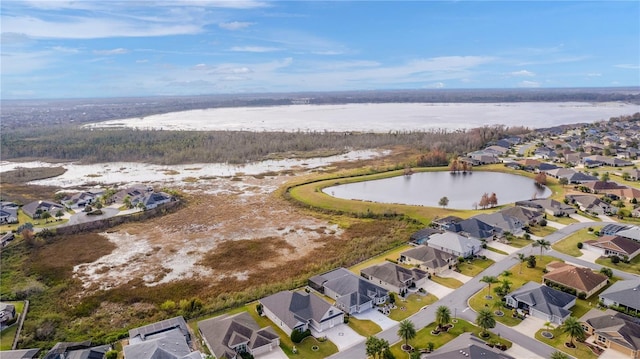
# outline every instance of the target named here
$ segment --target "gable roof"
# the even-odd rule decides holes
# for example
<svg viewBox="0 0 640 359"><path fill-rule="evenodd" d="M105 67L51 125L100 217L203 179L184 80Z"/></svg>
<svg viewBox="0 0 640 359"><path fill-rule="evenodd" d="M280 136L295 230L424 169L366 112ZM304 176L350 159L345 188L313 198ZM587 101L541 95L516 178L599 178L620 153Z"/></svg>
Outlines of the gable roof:
<svg viewBox="0 0 640 359"><path fill-rule="evenodd" d="M236 353L231 348L237 345L244 343L251 349L261 347L268 344L279 337L270 326L261 328L247 312L242 312L234 315L225 315L198 322L198 327L205 340L213 350L213 354L218 358L232 358Z"/></svg>
<svg viewBox="0 0 640 359"><path fill-rule="evenodd" d="M467 233L472 237L484 239L493 237L494 235L502 232L502 229L494 226L478 219L479 218L472 217L454 224L449 227L448 230L457 233L462 232Z"/></svg>
<svg viewBox="0 0 640 359"><path fill-rule="evenodd" d="M496 213L487 214L485 213L477 215L472 218L474 218L492 226L497 227L501 229L506 232L515 233L522 230L524 224L517 218L504 213L505 212L494 212Z"/></svg>
<svg viewBox="0 0 640 359"><path fill-rule="evenodd" d="M544 215L541 211L527 208L518 206L510 207L501 210L501 212L505 214L519 219L523 223L527 223L535 219Z"/></svg>
<svg viewBox="0 0 640 359"><path fill-rule="evenodd" d="M143 341L138 341L124 347L124 358L147 359L174 359L201 358L200 352L192 352L185 339L185 337L179 327L174 328L153 334L148 334Z"/></svg>
<svg viewBox="0 0 640 359"><path fill-rule="evenodd" d="M381 287L360 276L358 276L351 272L343 268L340 268L343 275L341 276L330 279L324 283L324 286L341 296L335 299L348 307L362 304L368 302L374 297L384 297L388 295L388 290Z"/></svg>
<svg viewBox="0 0 640 359"><path fill-rule="evenodd" d="M435 248L429 247L425 245L421 245L414 248L401 253L401 255L421 262L426 266L430 268L439 268L445 266L449 264L451 259L455 259L457 257L454 255Z"/></svg>
<svg viewBox="0 0 640 359"><path fill-rule="evenodd" d="M429 358L444 359L458 359L462 358L479 359L513 359L515 358L497 349L492 348L486 345L484 341L476 337L471 333L467 332L460 335L455 338L436 350L428 356Z"/></svg>
<svg viewBox="0 0 640 359"><path fill-rule="evenodd" d="M580 322L585 322L593 328L596 333L607 338L608 340L635 351L640 350L640 325L636 319L609 309L603 313L593 309L580 318Z"/></svg>
<svg viewBox="0 0 640 359"><path fill-rule="evenodd" d="M640 241L640 226L632 226L628 228L617 232L616 234L620 236L638 241Z"/></svg>
<svg viewBox="0 0 640 359"><path fill-rule="evenodd" d="M576 296L563 292L535 282L527 282L526 284L509 294L508 295L517 301L522 302L539 311L549 315L554 315L560 318L564 318L571 314L569 310L562 308L577 298Z"/></svg>
<svg viewBox="0 0 640 359"><path fill-rule="evenodd" d="M130 341L142 341L146 340L147 336L153 335L172 330L173 329L178 328L185 338L190 339L190 336L186 322L182 316L172 318L168 319L140 327L129 330Z"/></svg>
<svg viewBox="0 0 640 359"><path fill-rule="evenodd" d="M33 217L39 209L44 211L59 210L64 210L63 206L57 203L49 201L43 200L34 201L27 204L22 207L22 211L30 217L33 218Z"/></svg>
<svg viewBox="0 0 640 359"><path fill-rule="evenodd" d="M16 350L2 351L2 358L5 359L32 359L36 358L38 353L39 353L40 349L34 348L36 349L24 349Z"/></svg>
<svg viewBox="0 0 640 359"><path fill-rule="evenodd" d="M428 227L413 233L410 237L411 242L412 241L419 241L429 237L434 234L439 233L443 233L441 232L443 231Z"/></svg>
<svg viewBox="0 0 640 359"><path fill-rule="evenodd" d="M456 233L450 232L445 232L445 233L433 235L427 243L428 246L437 246L449 249L453 251L459 253L465 253L473 249L474 252L480 248L481 248L482 242L474 238L465 237Z"/></svg>
<svg viewBox="0 0 640 359"><path fill-rule="evenodd" d="M640 300L637 298L640 294L640 279L634 279L630 280L618 281L602 292L598 297L608 299L620 304L637 309L640 309Z"/></svg>
<svg viewBox="0 0 640 359"><path fill-rule="evenodd" d="M421 280L429 275L425 272L416 268L408 269L391 262L386 262L381 264L368 267L361 270L361 273L371 276L397 287L401 287L405 285L407 281L413 280L414 281Z"/></svg>
<svg viewBox="0 0 640 359"><path fill-rule="evenodd" d="M617 235L611 236L612 235L607 235L594 240L585 241L584 243L598 248L607 249L621 253L625 254L628 256L630 256L637 251L640 250L640 242L635 241L631 239L625 238Z"/></svg>
<svg viewBox="0 0 640 359"><path fill-rule="evenodd" d="M305 323L312 319L319 323L322 322L323 317L332 309L338 315L343 314L340 310L314 294L288 291L282 291L259 300L261 303L290 328L295 328L301 322Z"/></svg>
<svg viewBox="0 0 640 359"><path fill-rule="evenodd" d="M602 283L607 281L608 277L605 275L593 272L591 269L587 268L576 267L571 265L566 264L563 266L553 270L547 274L543 275L543 279L547 279L574 289L585 292L589 292Z"/></svg>

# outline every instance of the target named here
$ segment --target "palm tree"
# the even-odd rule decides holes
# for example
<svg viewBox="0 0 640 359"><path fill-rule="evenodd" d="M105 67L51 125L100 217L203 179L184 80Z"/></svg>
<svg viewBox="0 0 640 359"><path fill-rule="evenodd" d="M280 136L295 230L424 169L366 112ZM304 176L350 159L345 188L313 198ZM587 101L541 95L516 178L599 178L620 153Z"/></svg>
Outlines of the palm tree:
<svg viewBox="0 0 640 359"><path fill-rule="evenodd" d="M376 358L381 348L381 343L382 345L381 339L378 338L374 336L369 336L371 337L368 337L365 343L366 349L366 356Z"/></svg>
<svg viewBox="0 0 640 359"><path fill-rule="evenodd" d="M551 354L550 359L569 359L569 357L568 355L564 353L559 351L555 351L555 352Z"/></svg>
<svg viewBox="0 0 640 359"><path fill-rule="evenodd" d="M542 239L538 239L531 245L534 247L540 247L540 259L541 261L542 257L543 250L547 250L551 248L550 247L551 243L549 241Z"/></svg>
<svg viewBox="0 0 640 359"><path fill-rule="evenodd" d="M491 284L498 283L498 281L496 277L492 276L484 276L480 281L488 284L488 295L486 296L490 296L491 292L490 290L491 286Z"/></svg>
<svg viewBox="0 0 640 359"><path fill-rule="evenodd" d="M523 264L527 261L527 257L526 255L522 253L518 253L517 257L513 259L516 259L520 261L520 265L519 274L523 273L522 272L522 268Z"/></svg>
<svg viewBox="0 0 640 359"><path fill-rule="evenodd" d="M492 308L496 310L496 312L499 312L504 313L502 309L503 309L506 307L506 303L504 302L500 299L497 300L492 303Z"/></svg>
<svg viewBox="0 0 640 359"><path fill-rule="evenodd" d="M568 333L570 337L570 341L571 347L574 347L573 339L575 338L579 340L584 340L586 336L585 331L578 319L574 317L570 316L570 317L566 319L562 326L563 333Z"/></svg>
<svg viewBox="0 0 640 359"><path fill-rule="evenodd" d="M504 270L501 274L501 276L506 277L508 277L512 275L512 272L508 270Z"/></svg>
<svg viewBox="0 0 640 359"><path fill-rule="evenodd" d="M481 309L478 313L476 320L477 325L482 328L481 336L486 337L487 333L487 329L495 327L496 322L494 317L490 310L486 309Z"/></svg>
<svg viewBox="0 0 640 359"><path fill-rule="evenodd" d="M443 306L439 306L436 310L436 321L438 325L438 330L440 330L443 326L448 324L449 323L451 319L451 315L450 310L447 306L441 305Z"/></svg>
<svg viewBox="0 0 640 359"><path fill-rule="evenodd" d="M415 338L416 334L416 330L414 324L409 320L407 319L400 322L399 328L397 333L400 337L404 339L406 348L408 345L408 340Z"/></svg>

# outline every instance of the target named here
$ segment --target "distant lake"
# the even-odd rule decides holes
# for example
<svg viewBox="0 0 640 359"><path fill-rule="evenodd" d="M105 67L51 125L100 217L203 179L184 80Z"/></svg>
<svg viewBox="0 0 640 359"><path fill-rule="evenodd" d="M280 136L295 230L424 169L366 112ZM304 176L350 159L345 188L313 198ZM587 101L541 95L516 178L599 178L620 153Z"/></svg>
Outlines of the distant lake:
<svg viewBox="0 0 640 359"><path fill-rule="evenodd" d="M496 193L499 205L535 198L545 198L553 194L548 187L541 188L535 185L535 181L528 177L496 172L475 172L467 174L452 174L446 170L439 172L425 172L415 173L410 176L400 176L389 178L345 184L324 188L323 192L329 195L340 198L378 202L438 207L439 200L444 196L448 197L449 201L447 208L460 209L473 209L473 203L479 203L483 193Z"/></svg>

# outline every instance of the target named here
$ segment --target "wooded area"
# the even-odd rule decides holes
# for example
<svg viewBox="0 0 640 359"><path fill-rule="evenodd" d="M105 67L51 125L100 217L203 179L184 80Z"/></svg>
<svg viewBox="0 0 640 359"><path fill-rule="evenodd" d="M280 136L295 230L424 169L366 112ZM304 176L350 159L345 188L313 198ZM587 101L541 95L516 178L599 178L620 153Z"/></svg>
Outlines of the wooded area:
<svg viewBox="0 0 640 359"><path fill-rule="evenodd" d="M90 130L67 126L54 126L36 129L18 129L2 132L0 144L3 159L32 158L51 160L80 160L91 163L120 161L153 163L167 165L193 163L226 163L239 164L267 159L275 154L287 154L314 151L345 152L351 150L378 148L401 145L411 147L421 151L439 150L448 154L461 154L478 149L488 142L510 135L529 132L527 128L497 125L468 130L435 130L424 132L359 133L355 132L275 132L193 131L150 131L130 129L104 130Z"/></svg>

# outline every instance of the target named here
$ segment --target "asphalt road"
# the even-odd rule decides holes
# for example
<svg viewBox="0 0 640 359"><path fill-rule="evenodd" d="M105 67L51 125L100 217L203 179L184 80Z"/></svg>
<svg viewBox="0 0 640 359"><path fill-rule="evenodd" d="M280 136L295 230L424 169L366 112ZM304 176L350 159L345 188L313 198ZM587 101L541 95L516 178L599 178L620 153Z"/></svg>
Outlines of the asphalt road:
<svg viewBox="0 0 640 359"><path fill-rule="evenodd" d="M532 250L531 244L518 250L507 257L491 266L453 292L415 314L408 319L412 321L417 329L421 328L435 321L435 314L437 307L443 305L449 307L455 317L461 318L475 323L476 314L467 304L468 299L478 291L486 286L479 281L483 276L497 276L517 263L516 259L518 253L530 254ZM492 331L538 355L548 358L556 349L498 322L496 326ZM581 229L602 224L602 222L590 222L588 223L574 223L556 231L544 238L552 244L568 236ZM353 346L331 356L330 359L366 359L366 348L363 340ZM599 270L602 266L551 250L545 253L576 264ZM401 340L397 334L399 326L397 325L377 334L376 336L387 340L391 343L395 343ZM614 275L626 279L638 278L634 275L614 269ZM535 252L540 252L536 247Z"/></svg>
<svg viewBox="0 0 640 359"><path fill-rule="evenodd" d="M115 208L104 207L100 210L104 213L100 215L89 216L84 212L81 211L74 214L70 217L68 222L61 226L67 226L84 223L112 217L117 215L121 212Z"/></svg>

